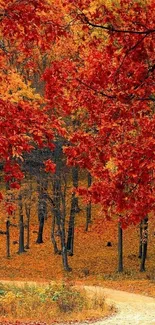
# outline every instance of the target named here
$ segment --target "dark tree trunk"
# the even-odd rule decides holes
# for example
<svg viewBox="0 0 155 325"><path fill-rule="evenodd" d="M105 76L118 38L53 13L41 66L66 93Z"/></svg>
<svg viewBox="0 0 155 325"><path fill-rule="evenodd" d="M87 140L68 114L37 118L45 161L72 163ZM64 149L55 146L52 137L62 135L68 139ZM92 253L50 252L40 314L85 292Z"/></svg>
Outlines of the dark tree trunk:
<svg viewBox="0 0 155 325"><path fill-rule="evenodd" d="M47 213L47 207L46 196L43 194L47 192L47 181L45 181L41 180L39 185L38 188L39 192L38 209L38 214L39 226L38 235L36 243L40 244L43 243L43 233L44 227L45 217Z"/></svg>
<svg viewBox="0 0 155 325"><path fill-rule="evenodd" d="M123 272L123 232L121 227L121 223L119 221L118 224L118 272Z"/></svg>
<svg viewBox="0 0 155 325"><path fill-rule="evenodd" d="M62 258L62 262L64 270L70 272L72 270L68 263L67 248L65 238L65 224L64 220L65 221L63 216L61 216L61 246Z"/></svg>
<svg viewBox="0 0 155 325"><path fill-rule="evenodd" d="M73 168L72 166L72 179L73 185L76 189L78 186L78 179L79 181L78 176L78 167L74 166Z"/></svg>
<svg viewBox="0 0 155 325"><path fill-rule="evenodd" d="M57 142L56 141L56 145L54 153L54 161L56 164L56 171L53 177L53 216L51 234L51 238L53 245L55 255L56 254L61 254L61 250L58 249L58 245L56 240L55 237L55 231L59 237L60 239L61 233L60 225L61 219L61 212L60 214L61 206L61 179L62 157L62 148L61 143Z"/></svg>
<svg viewBox="0 0 155 325"><path fill-rule="evenodd" d="M68 264L67 248L65 234L65 229L66 209L66 189L67 187L66 176L65 174L64 180L65 184L64 185L64 190L62 190L63 166L63 162L62 145L60 141L56 142L56 146L54 154L54 160L56 164L56 171L54 176L53 187L53 197L54 205L53 203L54 209L53 208L54 217L54 222L57 226L57 232L59 236L61 245L61 249L62 261L63 267L65 271L71 271L71 269ZM54 244L55 246L55 241ZM54 225L55 228L55 224Z"/></svg>
<svg viewBox="0 0 155 325"><path fill-rule="evenodd" d="M58 172L57 170L57 175L55 175L54 185L53 189L54 195L54 218L56 222L57 226L57 232L59 236L61 243L61 251L58 250L58 254L61 253L62 257L62 261L63 267L65 271L71 271L71 269L68 264L67 248L66 244L65 231L65 200L62 194L61 187L61 179L59 174L59 179L58 176ZM61 205L60 198L62 198L62 202L63 208L61 213ZM55 241L54 244L54 248L57 252L57 245Z"/></svg>
<svg viewBox="0 0 155 325"><path fill-rule="evenodd" d="M69 272L71 269L68 264L67 246L66 241L65 227L66 211L66 191L67 185L65 181L64 190L63 192L60 184L61 203L62 203L59 210L57 211L58 221L59 219L58 227L59 235L60 233L61 246L62 262L64 270ZM61 183L61 178L60 181Z"/></svg>
<svg viewBox="0 0 155 325"><path fill-rule="evenodd" d="M54 249L54 252L59 255L60 251L58 248L57 241L56 243L55 236L55 230L60 238L61 233L60 226L61 219L60 221L60 212L61 206L60 208L61 202L60 204L61 197L60 199L61 193L61 182L60 175L59 166L57 166L56 173L54 176L53 191L53 199L54 203L53 214L52 228L51 232L51 236Z"/></svg>
<svg viewBox="0 0 155 325"><path fill-rule="evenodd" d="M73 187L78 188L79 176L79 174L78 167L74 166L73 168L72 166L72 177ZM79 202L78 197L75 197L74 201L75 207L75 209L76 213L80 212L81 209L79 207Z"/></svg>
<svg viewBox="0 0 155 325"><path fill-rule="evenodd" d="M143 225L142 227L143 224L141 220L140 224L139 235L140 236L139 241L139 253L138 258L142 258L142 229Z"/></svg>
<svg viewBox="0 0 155 325"><path fill-rule="evenodd" d="M53 245L54 250L54 254L61 254L61 252L58 248L57 243L55 238L56 224L56 217L57 219L55 204L54 200L46 193L44 196L47 196L45 197L49 200L51 207L52 213L54 214L52 219L51 232L51 241ZM57 233L60 237L60 227L59 225L59 230L57 229L58 231ZM53 191L54 189L54 184L53 186ZM59 231L59 235L58 233ZM54 194L53 195L54 197Z"/></svg>
<svg viewBox="0 0 155 325"><path fill-rule="evenodd" d="M44 212L42 211L43 209L43 207L40 202L40 206L39 210L40 208L39 217L39 226L38 235L36 243L40 244L43 243L43 236L44 222L45 218L44 220Z"/></svg>
<svg viewBox="0 0 155 325"><path fill-rule="evenodd" d="M10 222L8 219L6 222L6 244L7 254L7 258L10 258Z"/></svg>
<svg viewBox="0 0 155 325"><path fill-rule="evenodd" d="M88 231L89 225L91 222L91 203L90 201L87 205L86 210L86 224L85 231ZM92 182L92 178L90 173L88 173L88 188L90 187Z"/></svg>
<svg viewBox="0 0 155 325"><path fill-rule="evenodd" d="M26 215L27 219L27 228L26 226L27 232L27 240L25 248L28 249L30 249L30 207L29 207L25 204Z"/></svg>
<svg viewBox="0 0 155 325"><path fill-rule="evenodd" d="M19 248L18 253L20 254L24 252L25 252L24 247L24 228L23 213L22 199L22 195L20 193L19 198Z"/></svg>
<svg viewBox="0 0 155 325"><path fill-rule="evenodd" d="M26 230L27 228L26 244L25 248L28 249L30 249L30 221L32 205L32 195L33 191L32 182L32 174L31 165L30 168L30 173L31 173L29 177L29 187L27 192L26 193L26 197L28 200L29 201L25 202L25 209L27 221L27 225Z"/></svg>
<svg viewBox="0 0 155 325"><path fill-rule="evenodd" d="M72 194L71 202L71 206L69 222L68 230L67 247L67 251L68 251L70 256L73 256L74 244L74 231L75 217L77 204L76 200L75 193Z"/></svg>
<svg viewBox="0 0 155 325"><path fill-rule="evenodd" d="M54 214L52 221L51 235L51 239L53 246L54 250L54 254L60 254L61 252L58 248L57 243L55 237L55 230L56 218Z"/></svg>
<svg viewBox="0 0 155 325"><path fill-rule="evenodd" d="M30 216L27 220L27 238L26 249L30 249Z"/></svg>
<svg viewBox="0 0 155 325"><path fill-rule="evenodd" d="M60 224L60 201L61 185L61 181L58 175L59 174L55 175L55 177L53 187L53 195L54 207L53 212L55 217L56 223L59 228Z"/></svg>
<svg viewBox="0 0 155 325"><path fill-rule="evenodd" d="M46 221L47 219L47 204L46 195L44 198L45 213L45 217L44 217ZM47 178L44 184L43 192L46 193L47 193L48 187L48 178Z"/></svg>
<svg viewBox="0 0 155 325"><path fill-rule="evenodd" d="M141 259L140 272L145 272L146 268L145 270L145 264L147 255L147 251L148 237L148 217L146 217L143 221L143 226L142 241L142 255Z"/></svg>

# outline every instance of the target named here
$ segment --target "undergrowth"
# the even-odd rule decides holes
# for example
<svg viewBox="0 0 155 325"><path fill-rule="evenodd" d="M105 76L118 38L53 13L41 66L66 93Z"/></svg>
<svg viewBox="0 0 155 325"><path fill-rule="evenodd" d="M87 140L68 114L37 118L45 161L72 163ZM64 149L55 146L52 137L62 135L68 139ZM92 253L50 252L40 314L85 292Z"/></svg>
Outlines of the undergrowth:
<svg viewBox="0 0 155 325"><path fill-rule="evenodd" d="M0 318L4 320L7 319L14 320L18 319L22 320L43 321L49 322L50 321L75 320L77 319L82 320L86 318L102 317L110 313L110 308L105 305L104 297L99 296L95 294L95 297L88 297L84 289L78 290L69 285L64 284L60 285L36 286L35 285L31 286L26 284L24 286L6 285L0 283Z"/></svg>

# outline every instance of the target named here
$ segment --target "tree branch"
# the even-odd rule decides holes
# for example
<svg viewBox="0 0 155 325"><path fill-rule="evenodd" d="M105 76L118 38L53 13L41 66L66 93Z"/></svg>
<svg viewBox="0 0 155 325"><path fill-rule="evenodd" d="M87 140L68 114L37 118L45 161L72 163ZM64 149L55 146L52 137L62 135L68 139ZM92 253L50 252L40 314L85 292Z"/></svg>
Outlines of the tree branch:
<svg viewBox="0 0 155 325"><path fill-rule="evenodd" d="M77 78L76 79L79 83L83 85L87 88L91 90L97 95L101 95L110 99L117 99L117 96L115 95L109 95L101 91L96 90L96 89L84 82ZM142 97L144 98L137 97L134 95L131 94L127 96L125 97L127 98L123 97L127 100L129 100L129 101L134 99L136 101L150 101L154 102L155 100L155 98L150 95L150 97Z"/></svg>
<svg viewBox="0 0 155 325"><path fill-rule="evenodd" d="M100 25L90 22L88 18L83 14L82 15L84 19L84 22L90 26L95 27L93 28L98 28L106 30L110 32L125 33L131 34L148 35L154 33L155 33L155 29L148 29L141 31L132 30L122 29L118 29L116 28L112 25L106 26Z"/></svg>
<svg viewBox="0 0 155 325"><path fill-rule="evenodd" d="M96 89L84 82L77 78L76 79L78 82L86 87L91 90L95 92L94 93L99 95L99 94L103 96L111 99L115 99L117 97L113 95L109 95L101 91L96 90Z"/></svg>

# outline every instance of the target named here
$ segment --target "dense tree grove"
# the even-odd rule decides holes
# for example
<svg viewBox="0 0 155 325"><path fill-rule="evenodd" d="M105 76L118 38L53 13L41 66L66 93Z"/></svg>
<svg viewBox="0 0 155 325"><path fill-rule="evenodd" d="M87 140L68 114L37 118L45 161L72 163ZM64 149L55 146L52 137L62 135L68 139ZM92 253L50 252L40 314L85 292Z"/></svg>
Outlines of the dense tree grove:
<svg viewBox="0 0 155 325"><path fill-rule="evenodd" d="M155 185L154 175L155 157L155 81L154 76L155 68L154 45L155 31L154 0L137 1L119 0L79 0L75 1L63 0L56 1L34 0L0 0L0 78L1 82L0 105L0 147L2 175L2 190L0 195L1 203L8 215L7 226L7 253L9 257L9 227L13 223L12 218L18 207L19 215L19 253L24 252L24 229L27 230L27 250L29 246L29 236L31 217L31 210L33 191L37 199L38 221L39 225L37 243L42 243L44 223L49 205L53 218L51 232L51 238L55 252L61 255L65 270L72 270L68 264L68 255L74 255L74 227L76 216L80 210L78 195L83 196L86 204L86 232L91 222L92 204L99 204L103 219L118 219L118 239L119 257L118 270L123 272L123 228L140 223L141 235L140 245L141 271L145 271L145 262L147 250L147 230L149 215L155 211L154 197ZM84 171L86 186L79 187L79 174ZM56 233L60 240L57 244ZM69 194L68 187L73 188Z"/></svg>

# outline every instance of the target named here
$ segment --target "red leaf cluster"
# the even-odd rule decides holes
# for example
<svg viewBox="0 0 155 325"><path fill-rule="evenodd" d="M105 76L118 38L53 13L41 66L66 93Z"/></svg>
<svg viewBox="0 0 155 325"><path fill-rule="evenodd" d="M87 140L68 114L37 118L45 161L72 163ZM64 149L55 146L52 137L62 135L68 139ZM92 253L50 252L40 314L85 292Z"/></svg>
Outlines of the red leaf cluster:
<svg viewBox="0 0 155 325"><path fill-rule="evenodd" d="M45 167L45 171L48 172L55 173L56 168L56 164L54 163L49 159L48 160L44 162Z"/></svg>

